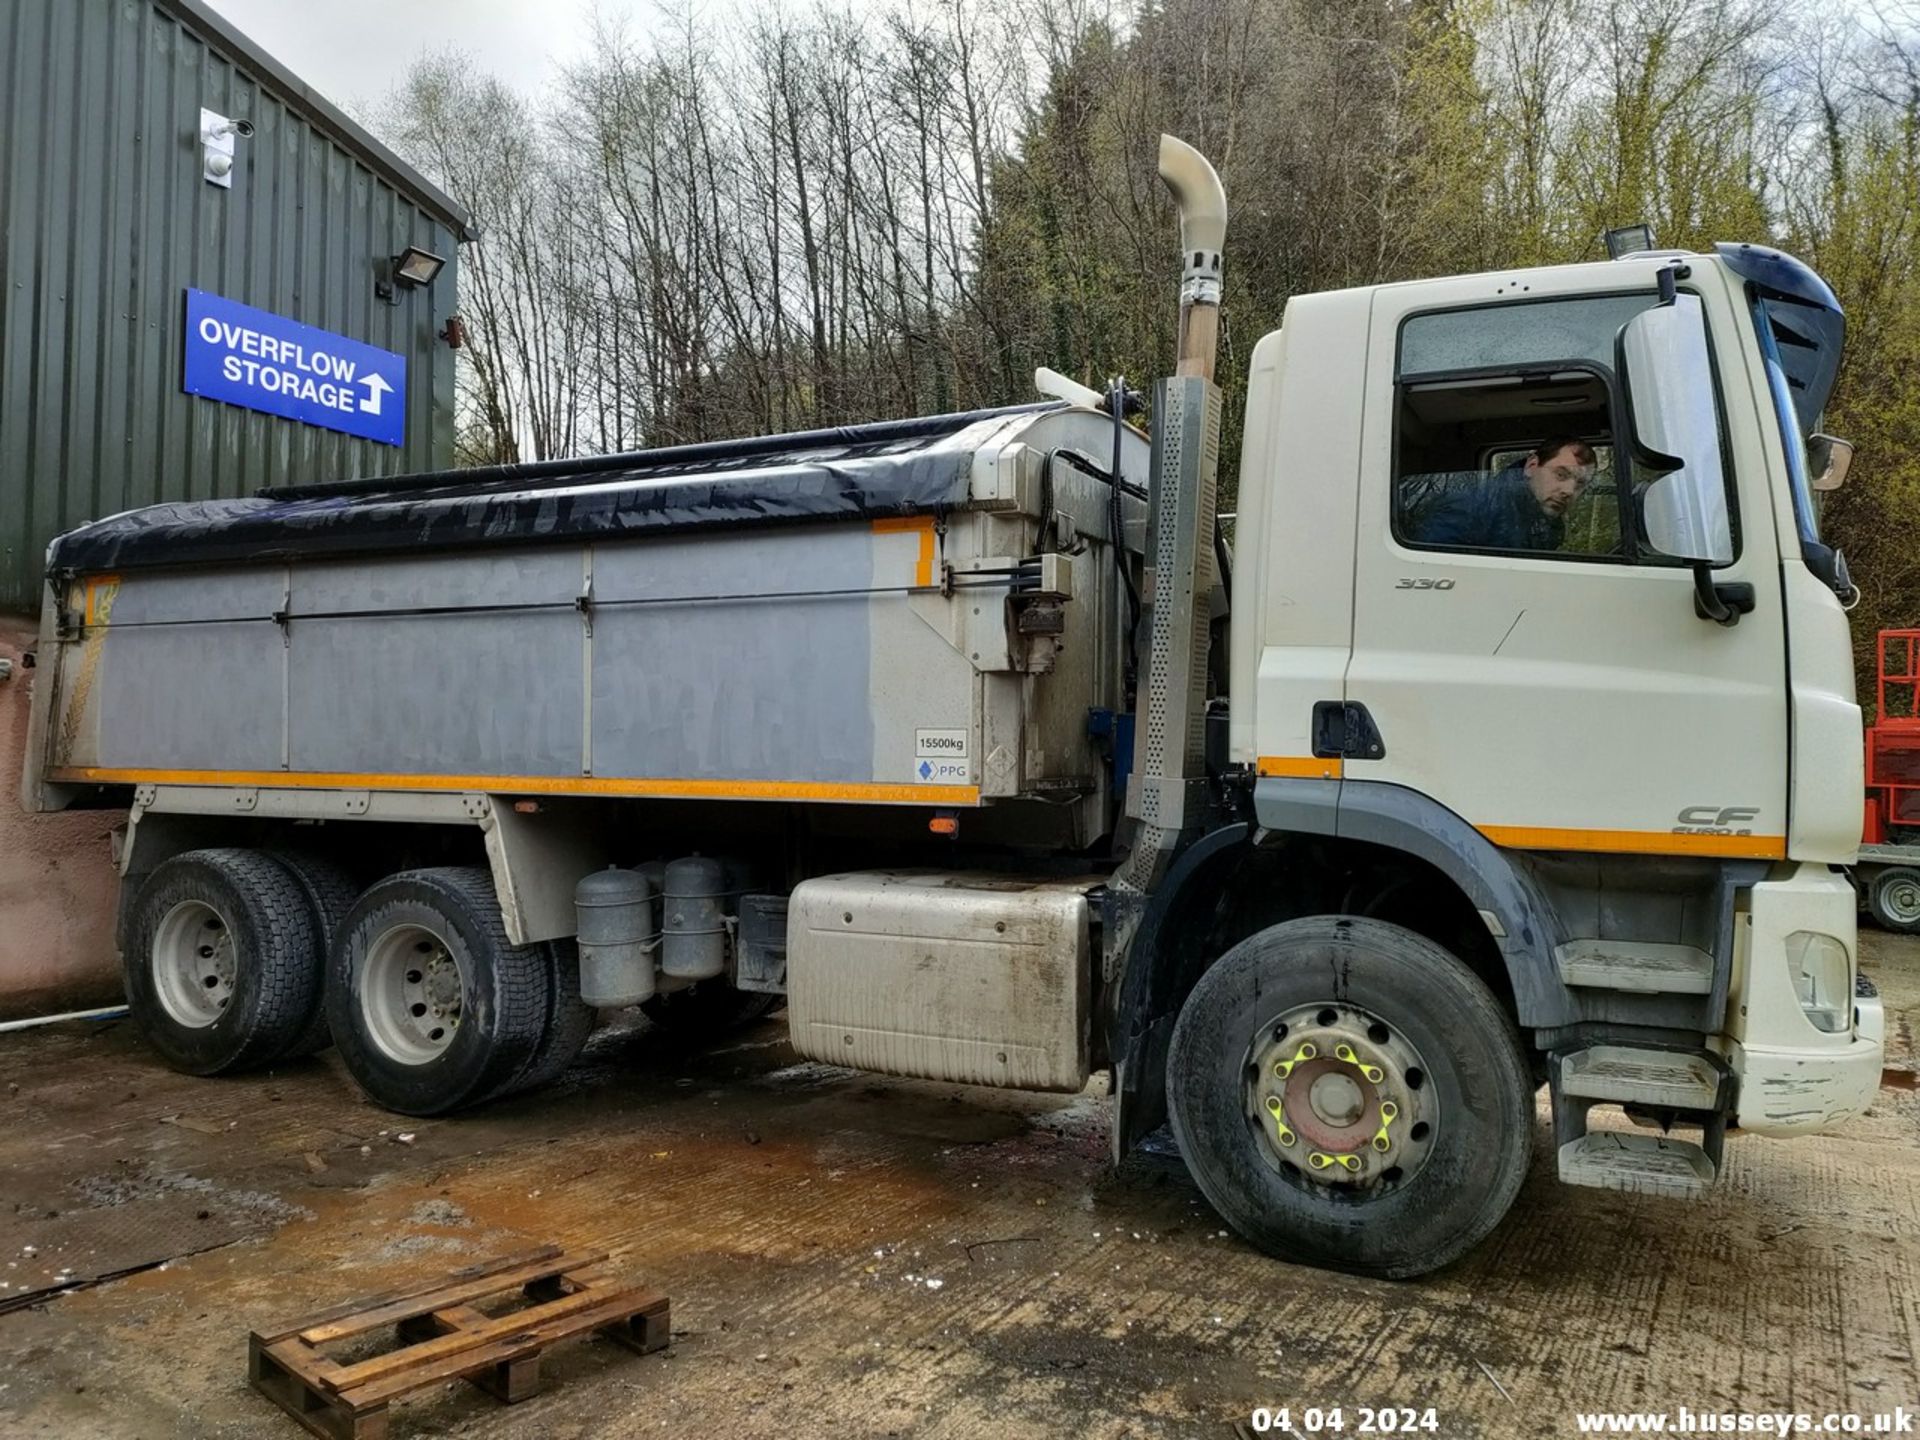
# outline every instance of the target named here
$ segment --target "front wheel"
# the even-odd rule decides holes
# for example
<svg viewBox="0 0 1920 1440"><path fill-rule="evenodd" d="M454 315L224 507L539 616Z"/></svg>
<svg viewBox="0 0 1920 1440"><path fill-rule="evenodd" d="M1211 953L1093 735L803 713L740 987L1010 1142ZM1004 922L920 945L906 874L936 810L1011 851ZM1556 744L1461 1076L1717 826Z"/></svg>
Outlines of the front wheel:
<svg viewBox="0 0 1920 1440"><path fill-rule="evenodd" d="M1486 985L1447 950L1402 927L1362 918L1316 917L1278 925L1242 941L1202 976L1180 1011L1169 1049L1167 1082L1171 1127L1198 1187L1227 1222L1255 1245L1284 1260L1386 1278L1416 1277L1450 1263L1482 1240L1508 1211L1529 1168L1534 1089L1515 1027Z"/></svg>

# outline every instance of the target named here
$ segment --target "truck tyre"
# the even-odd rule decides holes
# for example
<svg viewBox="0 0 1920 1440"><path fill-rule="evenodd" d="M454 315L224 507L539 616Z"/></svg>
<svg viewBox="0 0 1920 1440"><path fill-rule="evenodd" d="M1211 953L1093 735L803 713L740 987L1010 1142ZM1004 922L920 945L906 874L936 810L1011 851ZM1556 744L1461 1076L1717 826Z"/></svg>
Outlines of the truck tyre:
<svg viewBox="0 0 1920 1440"><path fill-rule="evenodd" d="M274 850L263 853L286 870L305 894L311 911L324 972L324 959L361 889L345 869L333 861L307 852ZM318 1052L331 1043L323 985L316 988L311 1016L301 1035L287 1051L284 1058L299 1058Z"/></svg>
<svg viewBox="0 0 1920 1440"><path fill-rule="evenodd" d="M260 852L225 848L185 852L166 861L147 878L132 904L122 962L130 1012L150 1044L172 1068L194 1075L230 1073L267 1064L285 1055L305 1031L322 989L323 953L307 898L284 868Z"/></svg>
<svg viewBox="0 0 1920 1440"><path fill-rule="evenodd" d="M1448 1264L1484 1238L1508 1211L1529 1168L1534 1116L1533 1085L1514 1024L1482 981L1439 945L1402 927L1363 918L1317 917L1280 924L1242 941L1203 975L1181 1009L1169 1047L1167 1086L1171 1125L1193 1179L1223 1218L1253 1244L1281 1259L1384 1278L1413 1278Z"/></svg>
<svg viewBox="0 0 1920 1440"><path fill-rule="evenodd" d="M391 1111L418 1116L440 1115L492 1097L523 1072L538 1046L547 1020L550 958L544 945L513 946L507 939L492 881L483 869L449 867L402 872L378 882L358 899L336 938L330 957L326 1001L333 1041L349 1073L370 1097Z"/></svg>
<svg viewBox="0 0 1920 1440"><path fill-rule="evenodd" d="M1867 904L1870 915L1881 928L1897 933L1920 934L1920 867L1900 865L1882 868L1867 879Z"/></svg>
<svg viewBox="0 0 1920 1440"><path fill-rule="evenodd" d="M579 1056L598 1018L598 1010L581 999L577 943L570 938L548 943L550 958L548 969L548 1020L537 1046L521 1074L507 1084L499 1094L503 1096L535 1091L558 1078Z"/></svg>
<svg viewBox="0 0 1920 1440"><path fill-rule="evenodd" d="M782 995L737 990L721 979L702 982L684 989L655 995L641 1003L642 1012L669 1040L696 1043L714 1039L766 1017L783 1001Z"/></svg>

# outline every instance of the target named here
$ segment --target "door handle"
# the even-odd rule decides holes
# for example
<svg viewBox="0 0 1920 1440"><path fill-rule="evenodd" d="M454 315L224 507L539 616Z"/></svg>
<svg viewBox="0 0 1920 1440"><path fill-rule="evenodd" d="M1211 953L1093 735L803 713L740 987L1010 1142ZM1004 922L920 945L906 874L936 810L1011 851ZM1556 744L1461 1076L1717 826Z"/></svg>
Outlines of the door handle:
<svg viewBox="0 0 1920 1440"><path fill-rule="evenodd" d="M1357 702L1323 701L1313 705L1311 734L1314 757L1319 758L1346 758L1375 760L1384 758L1386 751L1378 728L1366 706Z"/></svg>

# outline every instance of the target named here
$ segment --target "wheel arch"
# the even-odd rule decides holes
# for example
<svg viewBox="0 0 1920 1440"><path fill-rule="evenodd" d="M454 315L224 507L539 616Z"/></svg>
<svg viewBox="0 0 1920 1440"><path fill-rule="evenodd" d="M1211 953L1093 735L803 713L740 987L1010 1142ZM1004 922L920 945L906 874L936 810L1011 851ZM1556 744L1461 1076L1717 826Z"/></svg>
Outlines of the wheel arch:
<svg viewBox="0 0 1920 1440"><path fill-rule="evenodd" d="M1250 934L1279 923L1319 913L1353 913L1390 921L1434 939L1480 976L1522 1030L1566 1024L1574 1018L1572 1000L1558 976L1554 951L1564 936L1552 905L1528 875L1461 818L1418 792L1381 784L1262 778L1255 789L1255 823L1237 823L1212 830L1185 850L1144 912L1116 986L1108 1019L1108 1049L1113 1068L1115 1160L1166 1120L1165 1064L1172 1027L1184 999L1211 962Z"/></svg>

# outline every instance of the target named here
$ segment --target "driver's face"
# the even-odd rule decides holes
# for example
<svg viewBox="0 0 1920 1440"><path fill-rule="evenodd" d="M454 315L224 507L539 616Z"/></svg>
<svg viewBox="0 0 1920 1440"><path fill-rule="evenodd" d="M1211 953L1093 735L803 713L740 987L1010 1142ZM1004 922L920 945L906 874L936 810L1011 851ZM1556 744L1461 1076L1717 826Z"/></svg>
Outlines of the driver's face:
<svg viewBox="0 0 1920 1440"><path fill-rule="evenodd" d="M1534 496L1543 511L1556 518L1563 517L1592 479L1595 467L1580 462L1577 452L1571 447L1564 447L1545 462L1529 455L1524 468L1527 481Z"/></svg>

